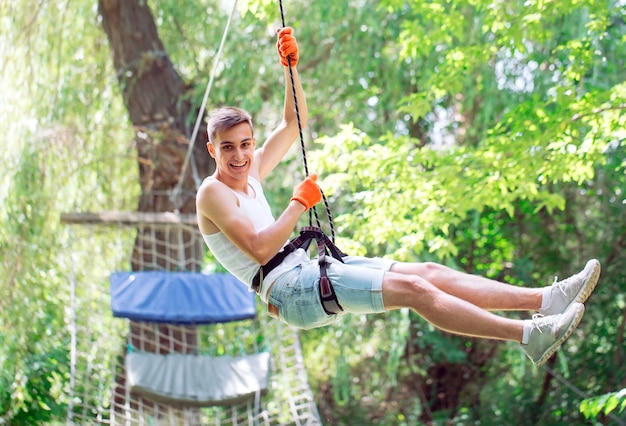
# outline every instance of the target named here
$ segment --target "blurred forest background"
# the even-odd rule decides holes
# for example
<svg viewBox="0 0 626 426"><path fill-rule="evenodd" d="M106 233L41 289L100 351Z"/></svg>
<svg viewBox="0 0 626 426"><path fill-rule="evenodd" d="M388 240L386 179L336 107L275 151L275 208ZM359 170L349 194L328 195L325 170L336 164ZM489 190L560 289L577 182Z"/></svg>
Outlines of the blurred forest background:
<svg viewBox="0 0 626 426"><path fill-rule="evenodd" d="M514 284L539 287L580 270L591 256L602 261L602 276L579 329L545 368L535 369L517 345L457 337L440 332L415 315L404 311L368 317L352 316L331 327L301 333L306 366L320 414L328 425L482 424L495 425L626 424L626 21L625 0L295 0L284 2L287 25L292 26L301 50L298 67L308 99L310 121L304 133L312 167L329 197L339 237L338 245L351 254L392 257L408 261L433 261ZM62 211L165 211L175 208L193 214L193 178L179 174L232 4L225 0L72 0L0 0L0 133L2 137L0 187L0 424L53 424L65 422L69 405L70 357L70 282L89 283L95 274L109 274L107 256L119 256L118 233L111 229L111 242L94 247L89 239L73 240L69 227L59 222ZM239 3L216 72L207 108L226 104L244 107L254 115L259 141L279 122L283 95L283 74L275 50L275 29L281 25L277 1L251 0ZM266 193L279 214L303 173L300 152L295 146L283 167L266 182ZM193 154L195 171L205 176L210 170L203 121ZM144 196L149 191L166 193L179 185L185 188L180 204ZM142 11L141 19L125 14L127 10Z"/></svg>

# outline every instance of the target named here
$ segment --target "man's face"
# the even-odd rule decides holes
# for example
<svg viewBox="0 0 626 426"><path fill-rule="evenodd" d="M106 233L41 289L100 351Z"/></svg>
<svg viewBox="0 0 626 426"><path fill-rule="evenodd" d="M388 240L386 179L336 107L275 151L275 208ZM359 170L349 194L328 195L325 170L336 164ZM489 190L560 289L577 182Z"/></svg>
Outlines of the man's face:
<svg viewBox="0 0 626 426"><path fill-rule="evenodd" d="M256 140L252 133L250 126L246 123L241 123L228 130L218 133L213 143L207 143L207 147L211 156L215 159L218 171L224 173L233 178L239 178L243 176L247 176L253 161L256 144Z"/></svg>

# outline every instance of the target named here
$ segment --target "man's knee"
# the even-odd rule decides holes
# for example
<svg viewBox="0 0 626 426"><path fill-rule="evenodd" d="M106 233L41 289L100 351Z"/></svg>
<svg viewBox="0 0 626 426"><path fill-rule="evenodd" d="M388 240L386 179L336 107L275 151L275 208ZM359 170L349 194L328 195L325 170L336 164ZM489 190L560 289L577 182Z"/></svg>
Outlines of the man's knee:
<svg viewBox="0 0 626 426"><path fill-rule="evenodd" d="M383 297L386 307L413 307L417 304L434 299L439 291L435 286L423 278L417 275L400 274L391 272L385 275L383 282Z"/></svg>
<svg viewBox="0 0 626 426"><path fill-rule="evenodd" d="M443 265L433 262L424 262L417 264L418 275L429 282L434 283L440 280L449 276L451 269Z"/></svg>
<svg viewBox="0 0 626 426"><path fill-rule="evenodd" d="M392 266L391 271L407 275L416 275L432 282L434 280L444 277L449 276L453 270L440 264L433 262L418 262L416 263L397 263Z"/></svg>

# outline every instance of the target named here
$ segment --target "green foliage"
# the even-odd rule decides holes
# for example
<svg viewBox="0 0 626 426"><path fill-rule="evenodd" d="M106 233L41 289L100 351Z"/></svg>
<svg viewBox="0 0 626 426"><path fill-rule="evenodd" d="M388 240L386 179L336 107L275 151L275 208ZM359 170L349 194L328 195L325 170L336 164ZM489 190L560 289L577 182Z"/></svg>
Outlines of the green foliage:
<svg viewBox="0 0 626 426"><path fill-rule="evenodd" d="M622 413L626 408L626 389L622 389L622 390L605 394L594 398L583 400L580 405L580 411L584 414L587 419L595 419L600 414L608 415L610 413L616 410L618 413Z"/></svg>
<svg viewBox="0 0 626 426"><path fill-rule="evenodd" d="M554 80L554 74L567 75L568 65L551 58L562 48L570 51L569 59L585 54L592 47L574 42L580 38L597 36L597 31L606 31L606 19L595 16L591 20L578 9L548 7L541 16L544 20L567 18L587 24L581 34L572 34L573 40L562 40L563 45L545 46L544 32L530 24L534 15L526 6L512 15L498 15L498 20L515 26L527 21L519 30L525 42L510 43L518 34L494 32L492 18L495 9L478 3L475 12L461 1L442 6L412 2L417 19L406 21L403 41L405 61L418 62L428 53L430 62L434 56L440 58L432 69L425 63L415 92L404 99L400 110L408 112L416 120L432 121L437 107L447 109L449 134L459 145L440 147L437 134L431 133L430 143L424 147L422 134L419 140L396 131L375 135L346 125L336 136L318 139L324 148L319 155L319 171L341 175L330 183L332 192L341 187L347 189L352 213L340 219L346 228L363 230L354 239L376 246L386 241L398 241L400 247L390 247L390 253L404 260L426 248L443 258L456 255L456 249L447 238L449 227L458 224L468 212L490 208L505 209L512 217L517 200L531 200L537 209L563 209L565 199L549 189L553 183L573 181L580 183L593 178L594 166L603 163L607 149L624 138L624 85L619 83L607 89L576 83L581 79L559 80L549 85L534 83ZM498 71L499 65L526 68L526 87L515 86L510 78L523 78ZM510 96L507 105L496 110L485 102ZM474 138L467 138L476 128L474 119L484 130ZM594 63L585 63L585 71L607 58L594 57ZM466 29L467 22L480 22L484 17L486 24ZM537 53L546 50L541 67L537 68ZM468 45L465 53L450 45ZM490 124L477 116L488 112ZM573 45L579 49L573 54L568 46ZM603 16L610 13L610 9L602 9ZM420 105L429 105L423 112Z"/></svg>
<svg viewBox="0 0 626 426"><path fill-rule="evenodd" d="M113 84L115 77L109 62L110 54L105 43L91 2L80 2L68 8L66 3L40 2L34 7L26 2L2 2L0 25L0 91L7 102L0 103L1 124L5 142L0 157L4 166L0 184L0 325L3 348L0 358L0 422L12 424L41 424L63 420L67 415L70 368L69 358L70 252L67 236L59 222L60 212L78 209L105 209L126 204L136 196L136 167L130 152L129 135L119 93Z"/></svg>
<svg viewBox="0 0 626 426"><path fill-rule="evenodd" d="M51 213L53 201L41 164L41 154L26 146L23 152L6 199L7 210L3 212L0 221L3 230L0 242L0 253L3 281L0 292L3 332L3 353L0 359L2 375L0 393L0 416L19 419L33 419L33 411L42 410L38 417L53 418L66 410L65 405L56 403L68 370L67 334L61 332L65 328L63 305L66 300L57 291L63 279L50 261L50 254L40 251L42 245L56 243L57 239L50 229L56 219Z"/></svg>

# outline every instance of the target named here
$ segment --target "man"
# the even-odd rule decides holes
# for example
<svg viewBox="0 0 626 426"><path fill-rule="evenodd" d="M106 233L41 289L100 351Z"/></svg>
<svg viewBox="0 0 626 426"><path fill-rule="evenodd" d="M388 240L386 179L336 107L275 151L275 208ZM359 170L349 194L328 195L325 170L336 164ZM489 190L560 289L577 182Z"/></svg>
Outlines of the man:
<svg viewBox="0 0 626 426"><path fill-rule="evenodd" d="M274 220L260 184L277 165L299 135L293 90L286 83L283 120L261 147L257 147L252 120L247 112L233 107L219 108L211 114L208 125L209 140L207 147L216 164L216 172L204 181L197 194L197 210L199 227L209 248L222 265L249 287L257 291L272 316L296 327L306 329L330 324L348 313L377 313L400 308L410 308L441 330L463 335L519 342L531 360L538 366L542 365L573 332L584 314L584 302L593 290L599 278L600 266L598 260L590 260L581 272L565 280L543 288L523 288L456 271L435 263L405 263L384 259L346 256L342 261L330 258L322 271L316 259L311 260L303 249L283 250L301 215L322 200L315 174L308 177L294 188L293 197L278 219ZM307 114L306 101L297 70L298 47L290 27L278 29L277 48L287 82L291 68L301 126L306 126ZM327 276L331 283L338 313L328 313L320 297L320 276ZM520 320L503 317L490 312L498 310L540 311L530 320Z"/></svg>

